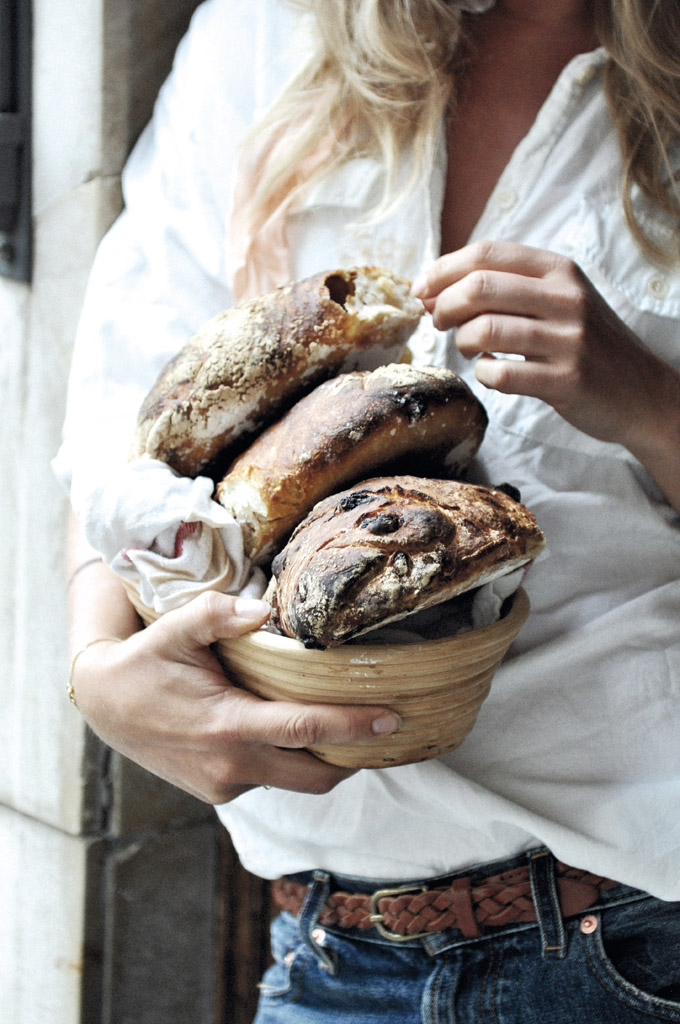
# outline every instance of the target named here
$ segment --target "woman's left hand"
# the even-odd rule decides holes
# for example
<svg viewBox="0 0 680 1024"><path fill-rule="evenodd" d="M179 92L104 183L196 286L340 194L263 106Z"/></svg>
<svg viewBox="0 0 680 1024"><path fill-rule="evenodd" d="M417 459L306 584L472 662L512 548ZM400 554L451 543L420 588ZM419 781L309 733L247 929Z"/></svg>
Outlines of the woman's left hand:
<svg viewBox="0 0 680 1024"><path fill-rule="evenodd" d="M457 327L456 344L466 358L478 357L475 372L481 383L502 392L531 395L549 403L575 427L602 440L619 442L627 446L641 428L640 418L652 431L656 422L656 407L671 368L651 353L607 305L576 264L566 258L550 252L508 242L480 242L443 256L429 266L413 289L433 315L435 327L444 330ZM523 356L523 360L502 358L504 354Z"/></svg>
<svg viewBox="0 0 680 1024"><path fill-rule="evenodd" d="M600 440L622 443L645 465L678 508L680 494L674 493L680 443L680 374L646 348L608 305L574 262L558 254L510 242L476 242L437 259L414 284L413 290L433 316L434 325L441 330L457 327L456 344L466 358L477 358L475 373L481 383L500 392L529 395L546 401L573 426Z"/></svg>

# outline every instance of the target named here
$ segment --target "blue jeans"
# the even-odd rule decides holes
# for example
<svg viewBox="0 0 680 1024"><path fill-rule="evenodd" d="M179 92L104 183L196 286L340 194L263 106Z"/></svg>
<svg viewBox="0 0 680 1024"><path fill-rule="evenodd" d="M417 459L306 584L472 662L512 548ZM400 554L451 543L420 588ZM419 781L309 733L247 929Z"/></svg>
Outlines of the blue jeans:
<svg viewBox="0 0 680 1024"><path fill-rule="evenodd" d="M596 903L574 917L563 919L555 900L550 876L539 881L534 900L539 921L485 929L480 938L465 938L455 929L399 944L374 932L320 928L315 918L328 890L328 874L315 871L306 905L297 919L284 911L272 925L272 950L276 961L264 976L255 1024L470 1024L650 1024L654 1021L680 1021L680 903L663 902L622 884L604 891ZM485 865L481 872L491 875L526 862L526 856L498 865ZM381 883L369 883L363 891L381 887Z"/></svg>

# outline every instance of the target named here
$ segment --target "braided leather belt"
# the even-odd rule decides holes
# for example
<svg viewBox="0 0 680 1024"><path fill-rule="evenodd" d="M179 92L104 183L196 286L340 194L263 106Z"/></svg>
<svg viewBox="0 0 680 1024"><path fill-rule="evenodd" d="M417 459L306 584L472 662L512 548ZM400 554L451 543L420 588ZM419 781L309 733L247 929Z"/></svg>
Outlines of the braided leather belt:
<svg viewBox="0 0 680 1024"><path fill-rule="evenodd" d="M529 868L524 865L487 877L474 884L470 876L455 878L448 884L432 888L419 884L384 888L371 893L331 892L323 906L317 922L328 927L369 929L374 928L382 935L394 941L409 941L451 928L457 928L466 939L480 936L484 927L502 926L513 922L535 922L537 918L532 896ZM596 902L601 892L619 883L555 861L557 890L562 914L566 917L579 913ZM297 916L301 909L309 886L288 877L272 882L272 894L275 905Z"/></svg>

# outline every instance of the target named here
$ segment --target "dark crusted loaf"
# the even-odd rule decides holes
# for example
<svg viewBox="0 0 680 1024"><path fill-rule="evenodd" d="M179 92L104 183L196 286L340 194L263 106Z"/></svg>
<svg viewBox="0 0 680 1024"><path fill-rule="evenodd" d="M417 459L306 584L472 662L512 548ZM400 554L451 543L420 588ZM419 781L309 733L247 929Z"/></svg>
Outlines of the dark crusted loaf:
<svg viewBox="0 0 680 1024"><path fill-rule="evenodd" d="M272 563L273 576L267 595L273 607L272 621L283 634L300 639L307 647L328 648L374 628L440 602L515 569L535 557L544 546L544 538L531 511L503 491L454 481L399 476L370 479L321 501L293 533L287 545Z"/></svg>
<svg viewBox="0 0 680 1024"><path fill-rule="evenodd" d="M235 461L216 489L216 497L241 525L247 556L256 563L270 561L292 530L319 500L343 487L378 472L407 472L448 477L460 475L480 446L487 423L486 411L467 385L449 369L400 363L341 375L318 386L264 432Z"/></svg>
<svg viewBox="0 0 680 1024"><path fill-rule="evenodd" d="M169 463L180 475L195 476L216 458L245 445L245 439L255 435L316 384L340 372L399 360L425 309L420 301L411 296L409 281L377 266L331 270L285 287L219 314L194 336L164 370L141 406L130 458L147 455Z"/></svg>

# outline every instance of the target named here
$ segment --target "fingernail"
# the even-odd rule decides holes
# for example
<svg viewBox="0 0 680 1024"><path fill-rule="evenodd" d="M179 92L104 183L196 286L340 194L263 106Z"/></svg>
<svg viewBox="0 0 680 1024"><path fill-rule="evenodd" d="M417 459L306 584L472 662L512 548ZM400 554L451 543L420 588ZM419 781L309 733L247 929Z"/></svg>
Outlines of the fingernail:
<svg viewBox="0 0 680 1024"><path fill-rule="evenodd" d="M428 282L426 274L423 272L416 277L411 286L411 291L414 296L422 298L426 297L428 293Z"/></svg>
<svg viewBox="0 0 680 1024"><path fill-rule="evenodd" d="M380 735L393 733L399 730L401 726L401 720L399 716L393 712L385 712L372 721L372 730L374 734Z"/></svg>
<svg viewBox="0 0 680 1024"><path fill-rule="evenodd" d="M266 601L250 598L236 598L234 605L234 611L236 616L243 619L252 620L257 620L261 619L270 612L270 606Z"/></svg>

